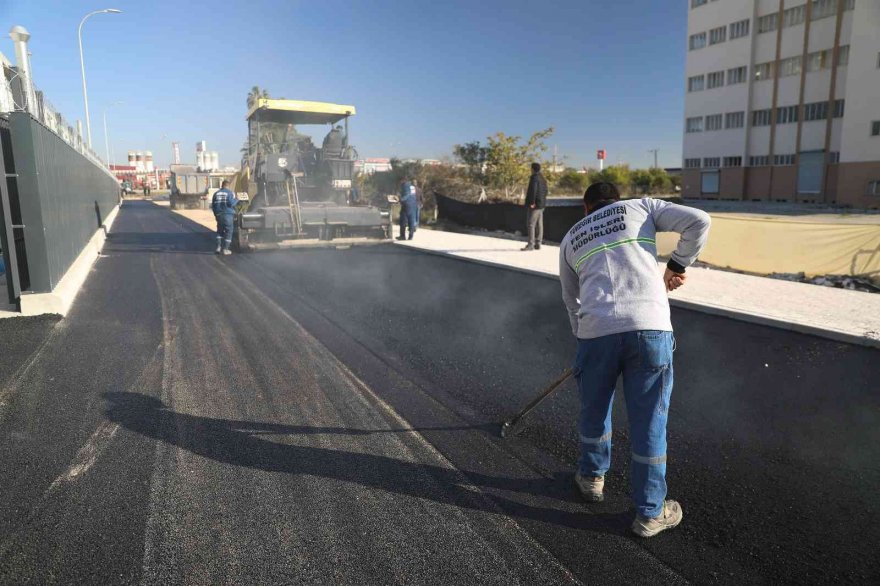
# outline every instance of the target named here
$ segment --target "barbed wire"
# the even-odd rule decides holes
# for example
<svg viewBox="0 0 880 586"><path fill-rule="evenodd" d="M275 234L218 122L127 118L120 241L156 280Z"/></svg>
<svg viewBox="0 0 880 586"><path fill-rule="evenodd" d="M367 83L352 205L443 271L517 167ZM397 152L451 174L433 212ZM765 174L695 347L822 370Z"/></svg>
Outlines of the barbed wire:
<svg viewBox="0 0 880 586"><path fill-rule="evenodd" d="M0 79L0 112L28 112L35 119L95 164L109 173L107 165L86 143L83 136L67 120L35 84L31 84L33 91L34 103L29 105L30 93L27 89L27 81L17 70L6 67L0 67L1 72Z"/></svg>

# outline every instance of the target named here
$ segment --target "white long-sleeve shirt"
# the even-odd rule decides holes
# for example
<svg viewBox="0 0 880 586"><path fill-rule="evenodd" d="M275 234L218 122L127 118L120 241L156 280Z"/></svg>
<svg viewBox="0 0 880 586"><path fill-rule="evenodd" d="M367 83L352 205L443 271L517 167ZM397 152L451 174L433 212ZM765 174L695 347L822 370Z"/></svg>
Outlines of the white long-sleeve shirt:
<svg viewBox="0 0 880 586"><path fill-rule="evenodd" d="M560 248L560 276L563 300L569 314L573 333L576 337L584 339L637 330L655 330L672 331L667 293L663 280L657 273L656 232L678 232L681 236L677 247L671 256L670 266L680 273L694 262L707 241L710 222L709 214L697 209L650 198L616 202L598 209L573 226L564 238Z"/></svg>

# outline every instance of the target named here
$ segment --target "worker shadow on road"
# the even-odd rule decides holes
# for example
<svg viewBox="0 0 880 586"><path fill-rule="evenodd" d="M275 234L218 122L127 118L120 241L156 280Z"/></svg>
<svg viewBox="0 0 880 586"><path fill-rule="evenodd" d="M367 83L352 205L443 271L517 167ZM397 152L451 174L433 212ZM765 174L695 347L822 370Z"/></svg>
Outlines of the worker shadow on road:
<svg viewBox="0 0 880 586"><path fill-rule="evenodd" d="M576 500L569 482L530 475L526 478L511 476L497 476L430 464L400 460L382 455L270 441L266 435L298 436L324 434L362 436L380 433L401 433L428 431L423 428L372 430L331 427L313 427L220 419L175 412L157 398L131 392L107 392L102 396L109 404L104 416L126 429L221 463L273 472L322 478L358 484L365 487L479 511L506 514L518 519L538 521L570 528L626 536L632 518L630 511L601 510L601 505L590 510ZM432 429L468 429L473 427L464 426Z"/></svg>

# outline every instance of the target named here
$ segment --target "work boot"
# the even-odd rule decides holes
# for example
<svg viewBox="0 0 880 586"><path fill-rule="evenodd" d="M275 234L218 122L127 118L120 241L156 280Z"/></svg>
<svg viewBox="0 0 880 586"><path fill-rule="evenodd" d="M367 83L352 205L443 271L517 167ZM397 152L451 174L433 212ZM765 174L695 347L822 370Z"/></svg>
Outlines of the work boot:
<svg viewBox="0 0 880 586"><path fill-rule="evenodd" d="M232 254L231 250L227 249L223 249L222 254L225 255L230 255Z"/></svg>
<svg viewBox="0 0 880 586"><path fill-rule="evenodd" d="M535 250L540 250L541 246L541 244L540 243L536 243L534 247Z"/></svg>
<svg viewBox="0 0 880 586"><path fill-rule="evenodd" d="M646 518L637 514L631 528L634 533L641 537L651 537L667 529L674 528L682 521L683 513L680 504L673 500L665 500L661 515L655 518Z"/></svg>
<svg viewBox="0 0 880 586"><path fill-rule="evenodd" d="M587 477L582 475L578 472L575 477L575 484L585 500L589 502L602 502L604 498L603 490L604 486L604 477Z"/></svg>
<svg viewBox="0 0 880 586"><path fill-rule="evenodd" d="M396 240L400 241L404 241L407 239L403 236L400 236L396 238Z"/></svg>
<svg viewBox="0 0 880 586"><path fill-rule="evenodd" d="M530 251L535 250L535 248L532 244L528 244L528 245L522 248L521 250L524 251Z"/></svg>

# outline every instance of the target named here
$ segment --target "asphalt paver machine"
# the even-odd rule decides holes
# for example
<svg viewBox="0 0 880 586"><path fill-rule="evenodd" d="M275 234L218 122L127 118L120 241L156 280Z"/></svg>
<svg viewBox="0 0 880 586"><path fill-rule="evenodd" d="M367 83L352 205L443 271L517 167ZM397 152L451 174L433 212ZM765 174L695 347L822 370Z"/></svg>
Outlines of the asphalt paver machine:
<svg viewBox="0 0 880 586"><path fill-rule="evenodd" d="M357 152L349 141L349 118L355 114L354 106L309 101L258 99L247 115L248 131L247 164L236 181L235 190L248 192L247 202L238 217L237 241L241 249L350 245L387 241L391 236L391 211L360 201L353 180ZM325 125L327 131L320 147L314 144L311 137L300 133L301 127L309 125Z"/></svg>

